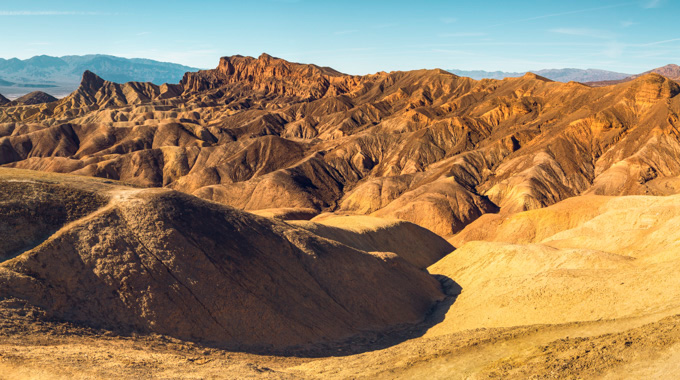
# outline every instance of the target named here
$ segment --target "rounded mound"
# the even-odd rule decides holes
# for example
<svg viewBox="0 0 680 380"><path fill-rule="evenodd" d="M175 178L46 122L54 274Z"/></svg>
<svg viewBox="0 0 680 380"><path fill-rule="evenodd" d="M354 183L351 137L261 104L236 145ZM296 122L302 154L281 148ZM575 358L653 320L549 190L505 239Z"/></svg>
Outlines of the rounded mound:
<svg viewBox="0 0 680 380"><path fill-rule="evenodd" d="M24 299L61 319L121 331L155 332L182 338L241 348L278 348L343 338L368 330L380 330L392 325L419 322L433 304L442 298L439 283L427 274L391 253L369 254L314 235L307 231L275 220L259 217L173 191L125 189L111 193L111 203L79 220L67 225L38 246L0 265L0 296Z"/></svg>

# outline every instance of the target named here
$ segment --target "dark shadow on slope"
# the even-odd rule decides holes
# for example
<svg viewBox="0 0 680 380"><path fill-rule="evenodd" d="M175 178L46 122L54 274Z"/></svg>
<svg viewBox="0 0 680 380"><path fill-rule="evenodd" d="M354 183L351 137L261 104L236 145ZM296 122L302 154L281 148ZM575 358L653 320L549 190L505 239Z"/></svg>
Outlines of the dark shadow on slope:
<svg viewBox="0 0 680 380"><path fill-rule="evenodd" d="M335 356L347 356L384 349L397 345L403 342L423 336L429 329L443 321L447 312L456 301L462 290L461 286L449 277L441 275L433 275L439 281L446 297L432 306L422 322L415 324L403 324L380 331L371 331L358 334L343 340L277 349L268 348L224 346L206 343L195 343L206 347L253 354L282 356L287 357L316 358Z"/></svg>
<svg viewBox="0 0 680 380"><path fill-rule="evenodd" d="M429 329L443 321L447 312L456 301L462 290L460 285L448 277L440 275L433 275L441 284L446 297L441 301L432 306L422 322L415 324L395 326L381 331L372 331L358 334L343 340L277 349L266 347L241 346L214 344L199 341L183 340L146 331L139 331L130 326L121 325L113 330L80 321L66 321L26 301L12 297L0 296L0 314L6 309L17 315L26 316L31 324L49 330L56 329L61 331L72 330L78 335L105 336L118 336L131 339L142 339L146 336L151 339L160 339L175 342L181 342L197 349L206 348L261 355L273 355L286 357L317 358L336 356L347 356L385 349L415 338L422 337ZM111 291L116 292L112 287Z"/></svg>
<svg viewBox="0 0 680 380"><path fill-rule="evenodd" d="M441 285L446 298L432 306L422 322L414 325L400 325L378 332L368 332L356 335L345 340L311 345L303 347L294 347L267 353L283 356L308 357L347 356L384 349L424 335L429 329L443 321L447 312L456 301L462 290L461 286L451 278L441 275L434 275ZM264 352L251 352L255 354Z"/></svg>
<svg viewBox="0 0 680 380"><path fill-rule="evenodd" d="M15 314L19 315L30 314L32 323L47 329L72 330L79 335L106 336L118 336L133 339L144 339L145 335L175 342L182 342L198 349L202 347L235 352L239 352L262 355L272 355L288 357L315 358L334 356L347 356L389 348L409 340L423 336L429 329L443 321L446 314L450 308L455 302L462 290L461 286L450 278L440 275L433 276L441 283L446 298L432 306L422 322L417 324L395 326L385 330L367 332L355 335L344 340L277 349L266 347L240 346L213 344L197 341L187 341L167 336L140 331L120 325L118 329L112 330L98 326L80 323L76 321L67 322L38 307L31 305L25 301L11 297L0 297L0 301L5 306L0 309L12 309Z"/></svg>
<svg viewBox="0 0 680 380"><path fill-rule="evenodd" d="M52 229L34 238L33 240L21 242L23 245L13 250L0 250L0 263L13 259L33 249L41 244L47 240L58 231L58 228L52 228Z"/></svg>

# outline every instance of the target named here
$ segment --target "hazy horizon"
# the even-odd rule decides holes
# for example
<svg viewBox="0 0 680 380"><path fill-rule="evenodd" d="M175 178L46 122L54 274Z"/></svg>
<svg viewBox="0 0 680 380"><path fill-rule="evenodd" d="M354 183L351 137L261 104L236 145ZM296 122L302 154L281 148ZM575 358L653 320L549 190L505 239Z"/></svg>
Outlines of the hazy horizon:
<svg viewBox="0 0 680 380"><path fill-rule="evenodd" d="M464 5L460 2L427 1L416 4L401 1L347 2L343 4L302 0L270 0L254 3L206 1L187 3L178 1L133 3L129 1L99 4L79 0L56 3L39 0L26 4L5 4L0 7L0 31L14 37L4 42L0 57L25 59L38 55L62 56L69 55L104 54L130 58L144 58L202 68L214 68L220 57L237 54L257 56L264 52L287 60L328 66L350 74L365 74L383 71L429 68L517 72L558 68L598 69L626 73L638 73L679 61L680 34L671 28L680 5L669 0L607 1L594 5L586 0L557 4L537 1L523 2L521 6L498 1L490 1Z"/></svg>

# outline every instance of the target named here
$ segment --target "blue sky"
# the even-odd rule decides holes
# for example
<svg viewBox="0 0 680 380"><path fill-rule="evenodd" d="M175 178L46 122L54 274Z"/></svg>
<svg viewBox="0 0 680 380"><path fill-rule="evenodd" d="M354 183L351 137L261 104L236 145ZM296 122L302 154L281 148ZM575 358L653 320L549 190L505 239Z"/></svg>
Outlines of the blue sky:
<svg viewBox="0 0 680 380"><path fill-rule="evenodd" d="M0 58L28 58L38 54L61 55L99 53L170 61L203 68L215 67L220 56L239 54L257 56L263 52L289 60L333 67L346 73L363 74L384 71L429 68L523 71L547 68L597 68L636 74L669 63L680 63L680 29L676 18L680 15L680 0L588 1L458 1L388 1L372 0L350 1L274 0L252 1L156 1L38 0L12 1L0 0Z"/></svg>

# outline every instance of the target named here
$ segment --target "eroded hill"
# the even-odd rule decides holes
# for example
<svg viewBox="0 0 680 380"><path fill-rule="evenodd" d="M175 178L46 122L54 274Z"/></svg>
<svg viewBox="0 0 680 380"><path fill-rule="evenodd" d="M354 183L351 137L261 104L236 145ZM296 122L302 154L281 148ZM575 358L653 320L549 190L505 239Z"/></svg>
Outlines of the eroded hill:
<svg viewBox="0 0 680 380"><path fill-rule="evenodd" d="M662 179L677 176L679 168L670 163L678 148L676 132L679 85L653 73L613 88L595 89L580 85L555 83L533 75L499 81L487 80L478 82L441 71L392 72L360 77L343 75L330 69L291 63L264 55L257 59L239 56L223 58L216 70L187 73L180 85L114 84L87 72L79 89L67 98L41 107L3 107L0 116L2 121L1 162L7 166L123 179L145 186L165 186L247 210L284 207L307 208L394 217L414 222L443 235L453 234L484 213L501 209L514 211L542 207L584 192L613 195L668 192L668 186L656 186ZM639 151L655 152L640 157Z"/></svg>
<svg viewBox="0 0 680 380"><path fill-rule="evenodd" d="M0 171L0 191L5 195L0 223L3 240L17 232L11 220L41 220L50 232L18 244L0 265L0 371L9 378L135 377L148 376L191 378L442 378L665 378L677 376L680 351L680 315L677 224L680 213L679 196L578 196L546 208L507 215L490 214L479 218L452 239L460 247L427 268L440 279L444 295L434 277L408 263L414 258L364 250L376 248L420 254L419 260L432 261L426 252L446 249L446 243L411 224L368 217L323 215L312 222L287 222L256 216L170 190L134 188L108 180L6 169ZM241 352L257 348L279 355L255 355ZM39 218L35 210L49 208L59 211ZM307 344L302 348L286 348L292 343Z"/></svg>
<svg viewBox="0 0 680 380"><path fill-rule="evenodd" d="M386 234L401 235L404 239L438 247L419 256L413 252L404 259L388 251L389 246L366 234L354 233L347 245L284 222L257 216L171 190L130 188L110 181L88 180L60 175L39 176L28 171L0 170L0 238L4 243L0 252L0 299L18 299L45 310L51 317L120 333L159 333L183 339L239 349L275 349L342 339L368 331L379 331L393 326L420 322L432 306L444 298L437 280L408 261L429 265L453 249L442 239L407 223L381 226Z"/></svg>
<svg viewBox="0 0 680 380"><path fill-rule="evenodd" d="M365 76L348 76L328 68L292 63L262 54L258 59L238 56L223 58L216 69L186 74L180 85L157 85L146 83L115 84L86 71L80 89L60 101L34 106L7 106L0 108L0 162L4 166L119 179L143 186L171 188L246 210L296 208L400 218L420 225L442 235L454 234L481 215L500 210L510 212L540 208L585 192L604 195L676 193L680 146L677 135L680 85L655 73L615 86L592 88L575 83L555 83L530 73L517 79L473 81L440 70L381 73Z"/></svg>

